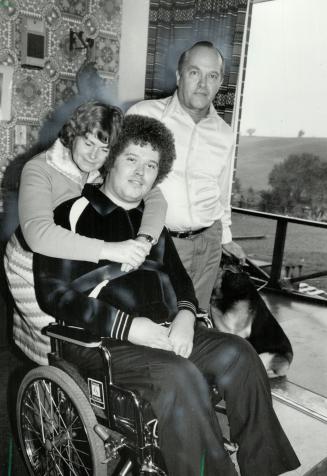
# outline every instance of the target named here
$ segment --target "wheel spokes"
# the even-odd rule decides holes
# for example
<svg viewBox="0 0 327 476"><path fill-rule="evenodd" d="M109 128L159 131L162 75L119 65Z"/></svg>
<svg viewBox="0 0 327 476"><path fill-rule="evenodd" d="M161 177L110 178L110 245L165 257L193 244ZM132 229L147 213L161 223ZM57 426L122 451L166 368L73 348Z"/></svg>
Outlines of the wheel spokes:
<svg viewBox="0 0 327 476"><path fill-rule="evenodd" d="M27 455L32 466L37 475L44 476L92 476L92 461L89 441L85 427L73 403L60 386L53 382L43 379L34 381L26 390L22 399L21 412L22 429Z"/></svg>

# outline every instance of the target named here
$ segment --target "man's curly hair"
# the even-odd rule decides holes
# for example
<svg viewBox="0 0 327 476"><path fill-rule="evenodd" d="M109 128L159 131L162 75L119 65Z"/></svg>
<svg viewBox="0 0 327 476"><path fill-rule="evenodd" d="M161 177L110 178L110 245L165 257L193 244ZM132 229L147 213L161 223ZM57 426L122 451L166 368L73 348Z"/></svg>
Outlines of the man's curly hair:
<svg viewBox="0 0 327 476"><path fill-rule="evenodd" d="M142 146L150 145L153 149L159 153L159 159L158 174L153 186L161 182L171 170L173 162L176 158L175 145L173 136L169 129L160 121L150 117L133 114L125 117L120 133L116 142L112 147L109 154L109 158L106 164L106 169L109 173L117 158L131 143Z"/></svg>
<svg viewBox="0 0 327 476"><path fill-rule="evenodd" d="M71 150L75 138L79 136L85 136L86 134L95 132L97 139L110 147L116 140L122 123L123 117L122 111L119 108L104 104L97 101L89 101L76 108L71 116L62 127L58 135L63 145Z"/></svg>

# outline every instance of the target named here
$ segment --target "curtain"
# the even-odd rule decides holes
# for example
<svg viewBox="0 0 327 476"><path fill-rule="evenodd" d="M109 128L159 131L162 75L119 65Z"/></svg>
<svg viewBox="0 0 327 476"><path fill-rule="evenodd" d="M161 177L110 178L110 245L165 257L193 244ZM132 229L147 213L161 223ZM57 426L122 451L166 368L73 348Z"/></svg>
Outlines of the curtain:
<svg viewBox="0 0 327 476"><path fill-rule="evenodd" d="M150 0L148 44L145 93L146 100L168 96L174 91L176 83L175 73L178 59L182 52L196 42L202 40L211 41L222 53L225 59L225 72L224 81L214 101L214 105L218 113L227 123L231 124L239 69L247 5L249 0Z"/></svg>

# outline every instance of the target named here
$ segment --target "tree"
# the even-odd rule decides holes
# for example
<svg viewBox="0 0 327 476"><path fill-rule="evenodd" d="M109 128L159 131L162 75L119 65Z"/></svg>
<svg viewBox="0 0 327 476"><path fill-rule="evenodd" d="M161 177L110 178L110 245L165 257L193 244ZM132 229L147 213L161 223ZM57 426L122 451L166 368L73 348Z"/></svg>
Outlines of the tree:
<svg viewBox="0 0 327 476"><path fill-rule="evenodd" d="M242 187L241 184L240 179L237 177L235 177L232 187L232 196L231 201L233 206L242 207L243 205Z"/></svg>
<svg viewBox="0 0 327 476"><path fill-rule="evenodd" d="M261 193L261 199L260 208L263 210L319 220L327 220L327 162L322 160L318 157L308 153L304 153L300 155L291 155L281 163L274 166L269 176L269 184L272 189Z"/></svg>
<svg viewBox="0 0 327 476"><path fill-rule="evenodd" d="M232 187L233 193L241 193L242 189L241 183L239 178L237 177L235 177L233 181L233 185Z"/></svg>
<svg viewBox="0 0 327 476"><path fill-rule="evenodd" d="M254 133L255 133L256 129L254 128L248 128L246 131L251 138Z"/></svg>
<svg viewBox="0 0 327 476"><path fill-rule="evenodd" d="M298 136L299 137L303 137L305 135L305 131L301 129L300 131L299 129Z"/></svg>
<svg viewBox="0 0 327 476"><path fill-rule="evenodd" d="M256 209L258 209L260 205L261 195L259 191L253 189L253 187L248 187L243 193L244 206L247 208Z"/></svg>

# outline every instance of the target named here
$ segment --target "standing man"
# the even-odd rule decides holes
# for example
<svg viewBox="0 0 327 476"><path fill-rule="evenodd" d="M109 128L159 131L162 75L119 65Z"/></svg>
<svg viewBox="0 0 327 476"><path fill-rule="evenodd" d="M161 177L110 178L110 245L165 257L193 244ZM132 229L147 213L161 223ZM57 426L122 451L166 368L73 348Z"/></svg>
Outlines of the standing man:
<svg viewBox="0 0 327 476"><path fill-rule="evenodd" d="M161 120L174 134L177 158L169 175L160 186L168 204L166 223L185 268L192 279L200 307L208 310L212 291L218 272L222 249L228 254L233 255L241 260L245 260L245 255L240 246L233 242L230 229L231 222L230 191L233 162L234 143L232 129L218 115L212 104L214 98L223 82L224 70L224 60L221 54L210 42L202 41L197 43L181 55L176 73L177 81L177 89L173 96L164 99L143 101L131 107L127 113L145 115Z"/></svg>

